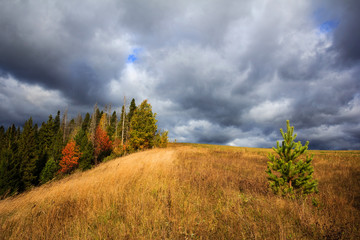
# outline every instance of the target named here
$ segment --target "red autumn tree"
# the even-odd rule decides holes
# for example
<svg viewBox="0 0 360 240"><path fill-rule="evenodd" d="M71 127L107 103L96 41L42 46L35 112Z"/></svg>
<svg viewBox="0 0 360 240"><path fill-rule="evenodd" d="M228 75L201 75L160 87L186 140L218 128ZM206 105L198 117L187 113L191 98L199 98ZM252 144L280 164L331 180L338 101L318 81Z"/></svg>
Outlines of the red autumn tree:
<svg viewBox="0 0 360 240"><path fill-rule="evenodd" d="M110 154L111 152L112 147L112 143L110 139L105 130L102 129L100 125L99 125L96 130L95 139L95 163L96 165L98 163L98 159L101 159L101 157L105 157L105 156Z"/></svg>
<svg viewBox="0 0 360 240"><path fill-rule="evenodd" d="M78 146L76 145L75 141L71 140L64 148L62 151L62 158L59 163L59 164L61 168L59 171L59 172L66 173L70 172L72 170L76 167L78 166L78 161L81 155L81 153Z"/></svg>

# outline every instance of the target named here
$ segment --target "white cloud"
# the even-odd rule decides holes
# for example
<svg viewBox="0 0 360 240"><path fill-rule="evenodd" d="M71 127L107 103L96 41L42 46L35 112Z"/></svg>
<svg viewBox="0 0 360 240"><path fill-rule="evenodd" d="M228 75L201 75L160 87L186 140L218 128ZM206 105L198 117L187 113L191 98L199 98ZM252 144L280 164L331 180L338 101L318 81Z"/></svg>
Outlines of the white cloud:
<svg viewBox="0 0 360 240"><path fill-rule="evenodd" d="M145 70L147 69L142 68L135 63L128 63L125 68L121 72L119 78L111 80L107 87L106 91L109 92L110 99L117 100L121 102L121 100L124 96L133 97L137 99L147 99L150 97L149 93L153 92L153 89L155 86L156 79Z"/></svg>
<svg viewBox="0 0 360 240"><path fill-rule="evenodd" d="M270 101L268 100L261 103L251 108L248 113L246 117L249 121L254 121L258 123L263 123L271 121L277 122L280 119L288 118L291 114L291 108L292 100L290 99L279 99L281 100L274 101Z"/></svg>

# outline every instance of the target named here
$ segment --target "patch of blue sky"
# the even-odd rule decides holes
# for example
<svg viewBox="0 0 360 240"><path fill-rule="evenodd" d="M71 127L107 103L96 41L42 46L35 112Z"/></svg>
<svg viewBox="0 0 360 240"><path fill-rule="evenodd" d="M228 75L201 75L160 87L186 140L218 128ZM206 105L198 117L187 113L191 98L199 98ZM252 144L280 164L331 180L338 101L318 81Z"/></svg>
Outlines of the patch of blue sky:
<svg viewBox="0 0 360 240"><path fill-rule="evenodd" d="M136 61L137 60L137 56L134 54L130 54L127 59L127 63L132 63Z"/></svg>
<svg viewBox="0 0 360 240"><path fill-rule="evenodd" d="M324 7L318 7L313 13L312 17L317 28L319 32L325 34L333 32L338 26L340 23L339 16L337 15L333 12Z"/></svg>
<svg viewBox="0 0 360 240"><path fill-rule="evenodd" d="M319 30L323 33L329 33L333 31L333 30L337 28L340 22L336 20L329 20L324 22L319 26Z"/></svg>
<svg viewBox="0 0 360 240"><path fill-rule="evenodd" d="M127 63L133 63L138 60L139 56L139 52L140 53L142 49L140 48L136 48L134 49L133 49L131 54L129 54L127 59Z"/></svg>

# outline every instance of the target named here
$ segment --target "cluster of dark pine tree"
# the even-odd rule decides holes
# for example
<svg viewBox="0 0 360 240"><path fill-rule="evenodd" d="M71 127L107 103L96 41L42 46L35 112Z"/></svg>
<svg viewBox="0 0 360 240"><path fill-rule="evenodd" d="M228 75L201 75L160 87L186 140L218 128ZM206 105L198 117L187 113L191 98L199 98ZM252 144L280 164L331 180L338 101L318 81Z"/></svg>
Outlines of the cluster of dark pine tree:
<svg viewBox="0 0 360 240"><path fill-rule="evenodd" d="M84 170L88 169L107 158L113 158L139 150L157 147L166 147L168 140L168 132L157 130L155 115L152 111L151 105L145 100L137 107L133 98L127 114L125 106L122 107L122 112L119 120L115 110L111 114L111 106L106 106L102 112L95 104L92 114L87 113L83 119L80 114L74 119L67 121L67 110L60 121L60 110L54 119L52 115L40 127L32 122L32 118L26 121L22 129L13 125L6 129L1 125L0 130L0 198L15 194L44 183L63 173L68 173L77 168Z"/></svg>

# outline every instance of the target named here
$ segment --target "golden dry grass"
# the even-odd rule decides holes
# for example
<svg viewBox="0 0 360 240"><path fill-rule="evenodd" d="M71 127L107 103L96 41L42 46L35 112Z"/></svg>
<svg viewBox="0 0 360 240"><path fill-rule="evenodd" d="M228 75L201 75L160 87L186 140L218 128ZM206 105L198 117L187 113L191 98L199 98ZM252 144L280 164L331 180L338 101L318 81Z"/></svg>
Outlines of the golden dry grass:
<svg viewBox="0 0 360 240"><path fill-rule="evenodd" d="M304 200L290 200L275 196L268 190L265 173L268 149L240 148L206 145L176 144L166 149L157 149L138 153L104 163L89 171L76 173L59 181L50 183L16 197L0 201L0 239L7 239L360 239L360 151L314 151L315 176L319 181L319 194L315 196L319 206L313 206L311 197Z"/></svg>

